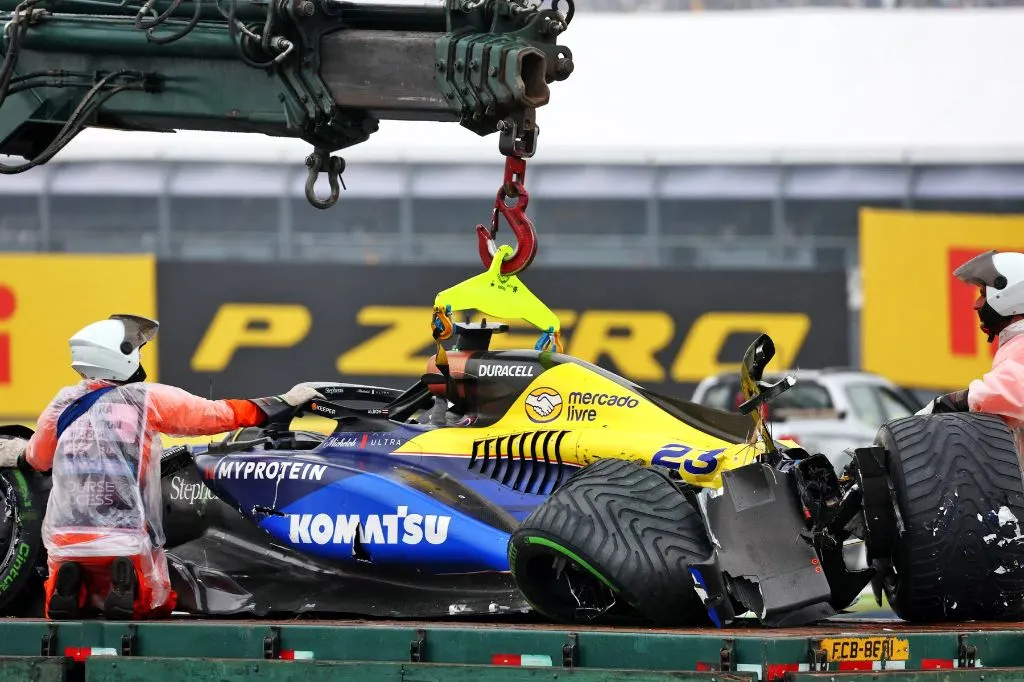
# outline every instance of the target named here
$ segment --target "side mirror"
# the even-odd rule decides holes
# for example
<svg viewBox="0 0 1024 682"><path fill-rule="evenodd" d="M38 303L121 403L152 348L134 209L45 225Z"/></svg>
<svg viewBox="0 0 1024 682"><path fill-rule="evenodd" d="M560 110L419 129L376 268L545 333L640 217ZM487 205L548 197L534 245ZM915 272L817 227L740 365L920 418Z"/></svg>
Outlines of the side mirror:
<svg viewBox="0 0 1024 682"><path fill-rule="evenodd" d="M774 358L776 350L773 340L766 334L762 334L750 345L744 355L742 364L749 378L754 382L758 382L762 379L763 373L770 361Z"/></svg>
<svg viewBox="0 0 1024 682"><path fill-rule="evenodd" d="M762 405L769 402L787 390L795 384L795 378L788 376L773 384L769 384L764 382L757 382L758 392L739 406L738 411L742 414L749 414Z"/></svg>
<svg viewBox="0 0 1024 682"><path fill-rule="evenodd" d="M773 384L767 384L762 381L764 371L770 361L774 358L776 349L772 340L767 334L761 334L747 349L743 357L740 380L741 388L746 400L739 408L740 413L750 415L754 423L755 431L759 433L765 443L766 451L772 457L777 451L762 417L760 407L775 398L795 384L795 378L787 376Z"/></svg>

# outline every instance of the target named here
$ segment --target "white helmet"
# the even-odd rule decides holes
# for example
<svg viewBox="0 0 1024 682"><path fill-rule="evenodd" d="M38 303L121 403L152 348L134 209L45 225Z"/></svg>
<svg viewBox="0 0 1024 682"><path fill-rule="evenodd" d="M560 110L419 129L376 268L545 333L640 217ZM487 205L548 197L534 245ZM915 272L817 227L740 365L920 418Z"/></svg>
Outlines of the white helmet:
<svg viewBox="0 0 1024 682"><path fill-rule="evenodd" d="M127 381L135 377L139 380L145 379L145 372L141 367L140 348L154 338L160 325L157 321L135 315L112 315L109 319L93 323L80 330L69 339L73 369L85 378L118 381Z"/></svg>
<svg viewBox="0 0 1024 682"><path fill-rule="evenodd" d="M992 250L977 256L963 264L954 271L954 276L966 283L985 288L985 295L988 305L1001 316L1008 317L1024 314L1024 253L1010 252L1002 253Z"/></svg>

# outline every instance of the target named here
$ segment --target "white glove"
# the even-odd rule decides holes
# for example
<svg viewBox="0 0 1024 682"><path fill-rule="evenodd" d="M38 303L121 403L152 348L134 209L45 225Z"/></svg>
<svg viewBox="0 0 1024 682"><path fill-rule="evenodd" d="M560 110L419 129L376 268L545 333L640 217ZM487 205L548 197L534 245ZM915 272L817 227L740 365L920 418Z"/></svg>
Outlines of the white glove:
<svg viewBox="0 0 1024 682"><path fill-rule="evenodd" d="M306 403L314 399L320 399L324 401L325 397L309 384L304 383L296 385L286 393L280 396L281 400L290 406L295 407Z"/></svg>
<svg viewBox="0 0 1024 682"><path fill-rule="evenodd" d="M16 468L18 463L18 459L25 451L29 442L24 439L17 438L15 439L0 439L0 468Z"/></svg>

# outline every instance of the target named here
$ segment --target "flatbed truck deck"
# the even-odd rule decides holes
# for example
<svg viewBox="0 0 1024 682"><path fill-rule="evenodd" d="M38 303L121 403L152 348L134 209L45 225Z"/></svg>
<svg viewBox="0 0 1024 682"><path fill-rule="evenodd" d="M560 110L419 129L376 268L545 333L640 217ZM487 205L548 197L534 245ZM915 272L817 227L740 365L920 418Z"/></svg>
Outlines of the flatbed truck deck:
<svg viewBox="0 0 1024 682"><path fill-rule="evenodd" d="M657 629L629 627L569 627L534 623L454 619L441 621L312 620L215 620L173 619L159 622L49 621L38 619L0 620L0 679L45 682L101 681L108 682L162 682L187 679L191 682L373 680L424 682L574 680L578 682L689 680L704 682L858 680L999 682L1024 679L1024 623L955 623L917 627L889 619L836 618L811 628L769 629L757 625L727 628Z"/></svg>

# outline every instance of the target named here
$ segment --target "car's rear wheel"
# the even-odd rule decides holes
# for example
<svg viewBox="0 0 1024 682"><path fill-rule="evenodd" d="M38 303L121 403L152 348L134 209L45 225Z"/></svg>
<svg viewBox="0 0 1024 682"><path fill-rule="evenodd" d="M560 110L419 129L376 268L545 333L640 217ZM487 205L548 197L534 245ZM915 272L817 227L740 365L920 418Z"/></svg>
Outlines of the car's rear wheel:
<svg viewBox="0 0 1024 682"><path fill-rule="evenodd" d="M875 441L887 451L888 469L906 531L896 541L892 557L895 574L886 581L886 596L896 615L905 620L918 622L1024 620L1024 481L1019 455L1012 434L1000 417L974 413L951 413L907 417L882 426Z"/></svg>
<svg viewBox="0 0 1024 682"><path fill-rule="evenodd" d="M602 459L582 470L525 519L510 539L509 557L512 573L523 596L541 614L560 622L636 620L664 626L711 622L693 587L688 565L706 559L712 552L702 520L664 470L615 459Z"/></svg>

